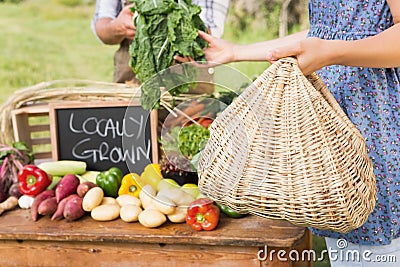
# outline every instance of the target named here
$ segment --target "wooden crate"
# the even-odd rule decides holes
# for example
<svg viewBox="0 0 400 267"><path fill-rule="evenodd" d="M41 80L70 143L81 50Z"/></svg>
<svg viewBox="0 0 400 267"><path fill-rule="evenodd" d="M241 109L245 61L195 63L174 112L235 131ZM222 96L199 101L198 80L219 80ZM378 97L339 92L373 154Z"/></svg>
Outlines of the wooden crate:
<svg viewBox="0 0 400 267"><path fill-rule="evenodd" d="M36 160L40 161L49 160L52 158L50 129L49 120L49 108L47 104L43 104L41 105L37 105L29 106L13 110L11 116L12 116L13 132L15 141L24 141L34 154Z"/></svg>

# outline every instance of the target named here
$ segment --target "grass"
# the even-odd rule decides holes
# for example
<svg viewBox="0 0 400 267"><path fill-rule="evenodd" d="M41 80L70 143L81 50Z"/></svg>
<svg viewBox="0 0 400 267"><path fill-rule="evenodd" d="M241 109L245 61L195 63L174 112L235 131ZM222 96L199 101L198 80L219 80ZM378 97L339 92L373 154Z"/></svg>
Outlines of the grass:
<svg viewBox="0 0 400 267"><path fill-rule="evenodd" d="M113 56L116 46L107 46L100 43L91 31L90 24L94 9L94 5L64 6L60 0L27 0L20 4L0 3L0 42L1 46L0 59L0 105L17 90L45 81L64 79L85 79L99 81L111 81L113 70ZM238 43L245 44L270 39L276 37L277 21L275 16L271 16L271 20L264 25L251 24L250 30L238 32L237 27L232 26L228 18L225 30L224 38ZM238 62L229 65L236 68L251 79L257 76L270 65L265 62ZM317 237L313 237L313 247L319 252L325 248L324 239ZM330 263L326 260L322 262L316 262L314 266L319 267L328 267Z"/></svg>
<svg viewBox="0 0 400 267"><path fill-rule="evenodd" d="M94 10L94 5L66 6L55 0L28 0L19 4L5 3L0 3L0 41L1 45L0 62L0 105L16 90L45 81L64 79L86 79L100 81L111 81L113 69L113 55L118 46L105 46L95 37L91 30L90 25ZM235 28L229 27L229 20L226 25L225 38L241 43L247 43L275 37L266 29L261 29L256 36L252 30L238 34ZM254 78L267 68L268 62L239 62L230 65L242 72L250 78Z"/></svg>
<svg viewBox="0 0 400 267"><path fill-rule="evenodd" d="M0 3L0 41L2 49L0 56L0 103L4 102L15 90L41 82L60 79L85 79L103 81L111 81L113 68L112 58L115 47L102 45L91 32L90 23L94 8L93 6L66 7L60 5L53 1L34 0L36 1L27 1L21 4Z"/></svg>

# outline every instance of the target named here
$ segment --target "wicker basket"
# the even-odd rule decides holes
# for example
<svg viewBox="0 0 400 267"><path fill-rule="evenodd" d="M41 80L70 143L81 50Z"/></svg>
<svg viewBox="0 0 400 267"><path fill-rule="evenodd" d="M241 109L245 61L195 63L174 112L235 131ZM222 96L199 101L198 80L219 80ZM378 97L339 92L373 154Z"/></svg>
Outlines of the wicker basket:
<svg viewBox="0 0 400 267"><path fill-rule="evenodd" d="M360 133L347 117L321 80L314 74L304 77L294 58L284 58L272 65L227 108L217 118L210 128L211 136L203 152L199 165L199 188L204 195L241 213L248 213L274 219L284 219L294 224L342 232L347 232L362 225L374 207L376 199L376 188L372 165L367 155L365 142Z"/></svg>

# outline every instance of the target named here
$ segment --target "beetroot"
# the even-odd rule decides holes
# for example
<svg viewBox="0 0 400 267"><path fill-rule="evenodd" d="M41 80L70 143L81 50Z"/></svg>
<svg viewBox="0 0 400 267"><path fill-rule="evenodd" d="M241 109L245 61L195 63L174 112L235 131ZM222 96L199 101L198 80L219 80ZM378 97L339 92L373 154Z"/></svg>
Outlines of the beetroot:
<svg viewBox="0 0 400 267"><path fill-rule="evenodd" d="M80 182L79 178L75 175L71 174L67 174L60 180L55 190L56 199L58 204L62 199L72 194L75 194L80 183Z"/></svg>

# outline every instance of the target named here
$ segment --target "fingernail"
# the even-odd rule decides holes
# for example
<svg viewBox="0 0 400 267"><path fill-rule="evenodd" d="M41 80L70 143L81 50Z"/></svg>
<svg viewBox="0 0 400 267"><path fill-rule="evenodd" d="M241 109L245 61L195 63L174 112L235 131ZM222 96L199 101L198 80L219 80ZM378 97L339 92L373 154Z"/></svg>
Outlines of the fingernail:
<svg viewBox="0 0 400 267"><path fill-rule="evenodd" d="M268 60L272 60L273 58L273 56L271 52L268 52L266 56L267 61Z"/></svg>

